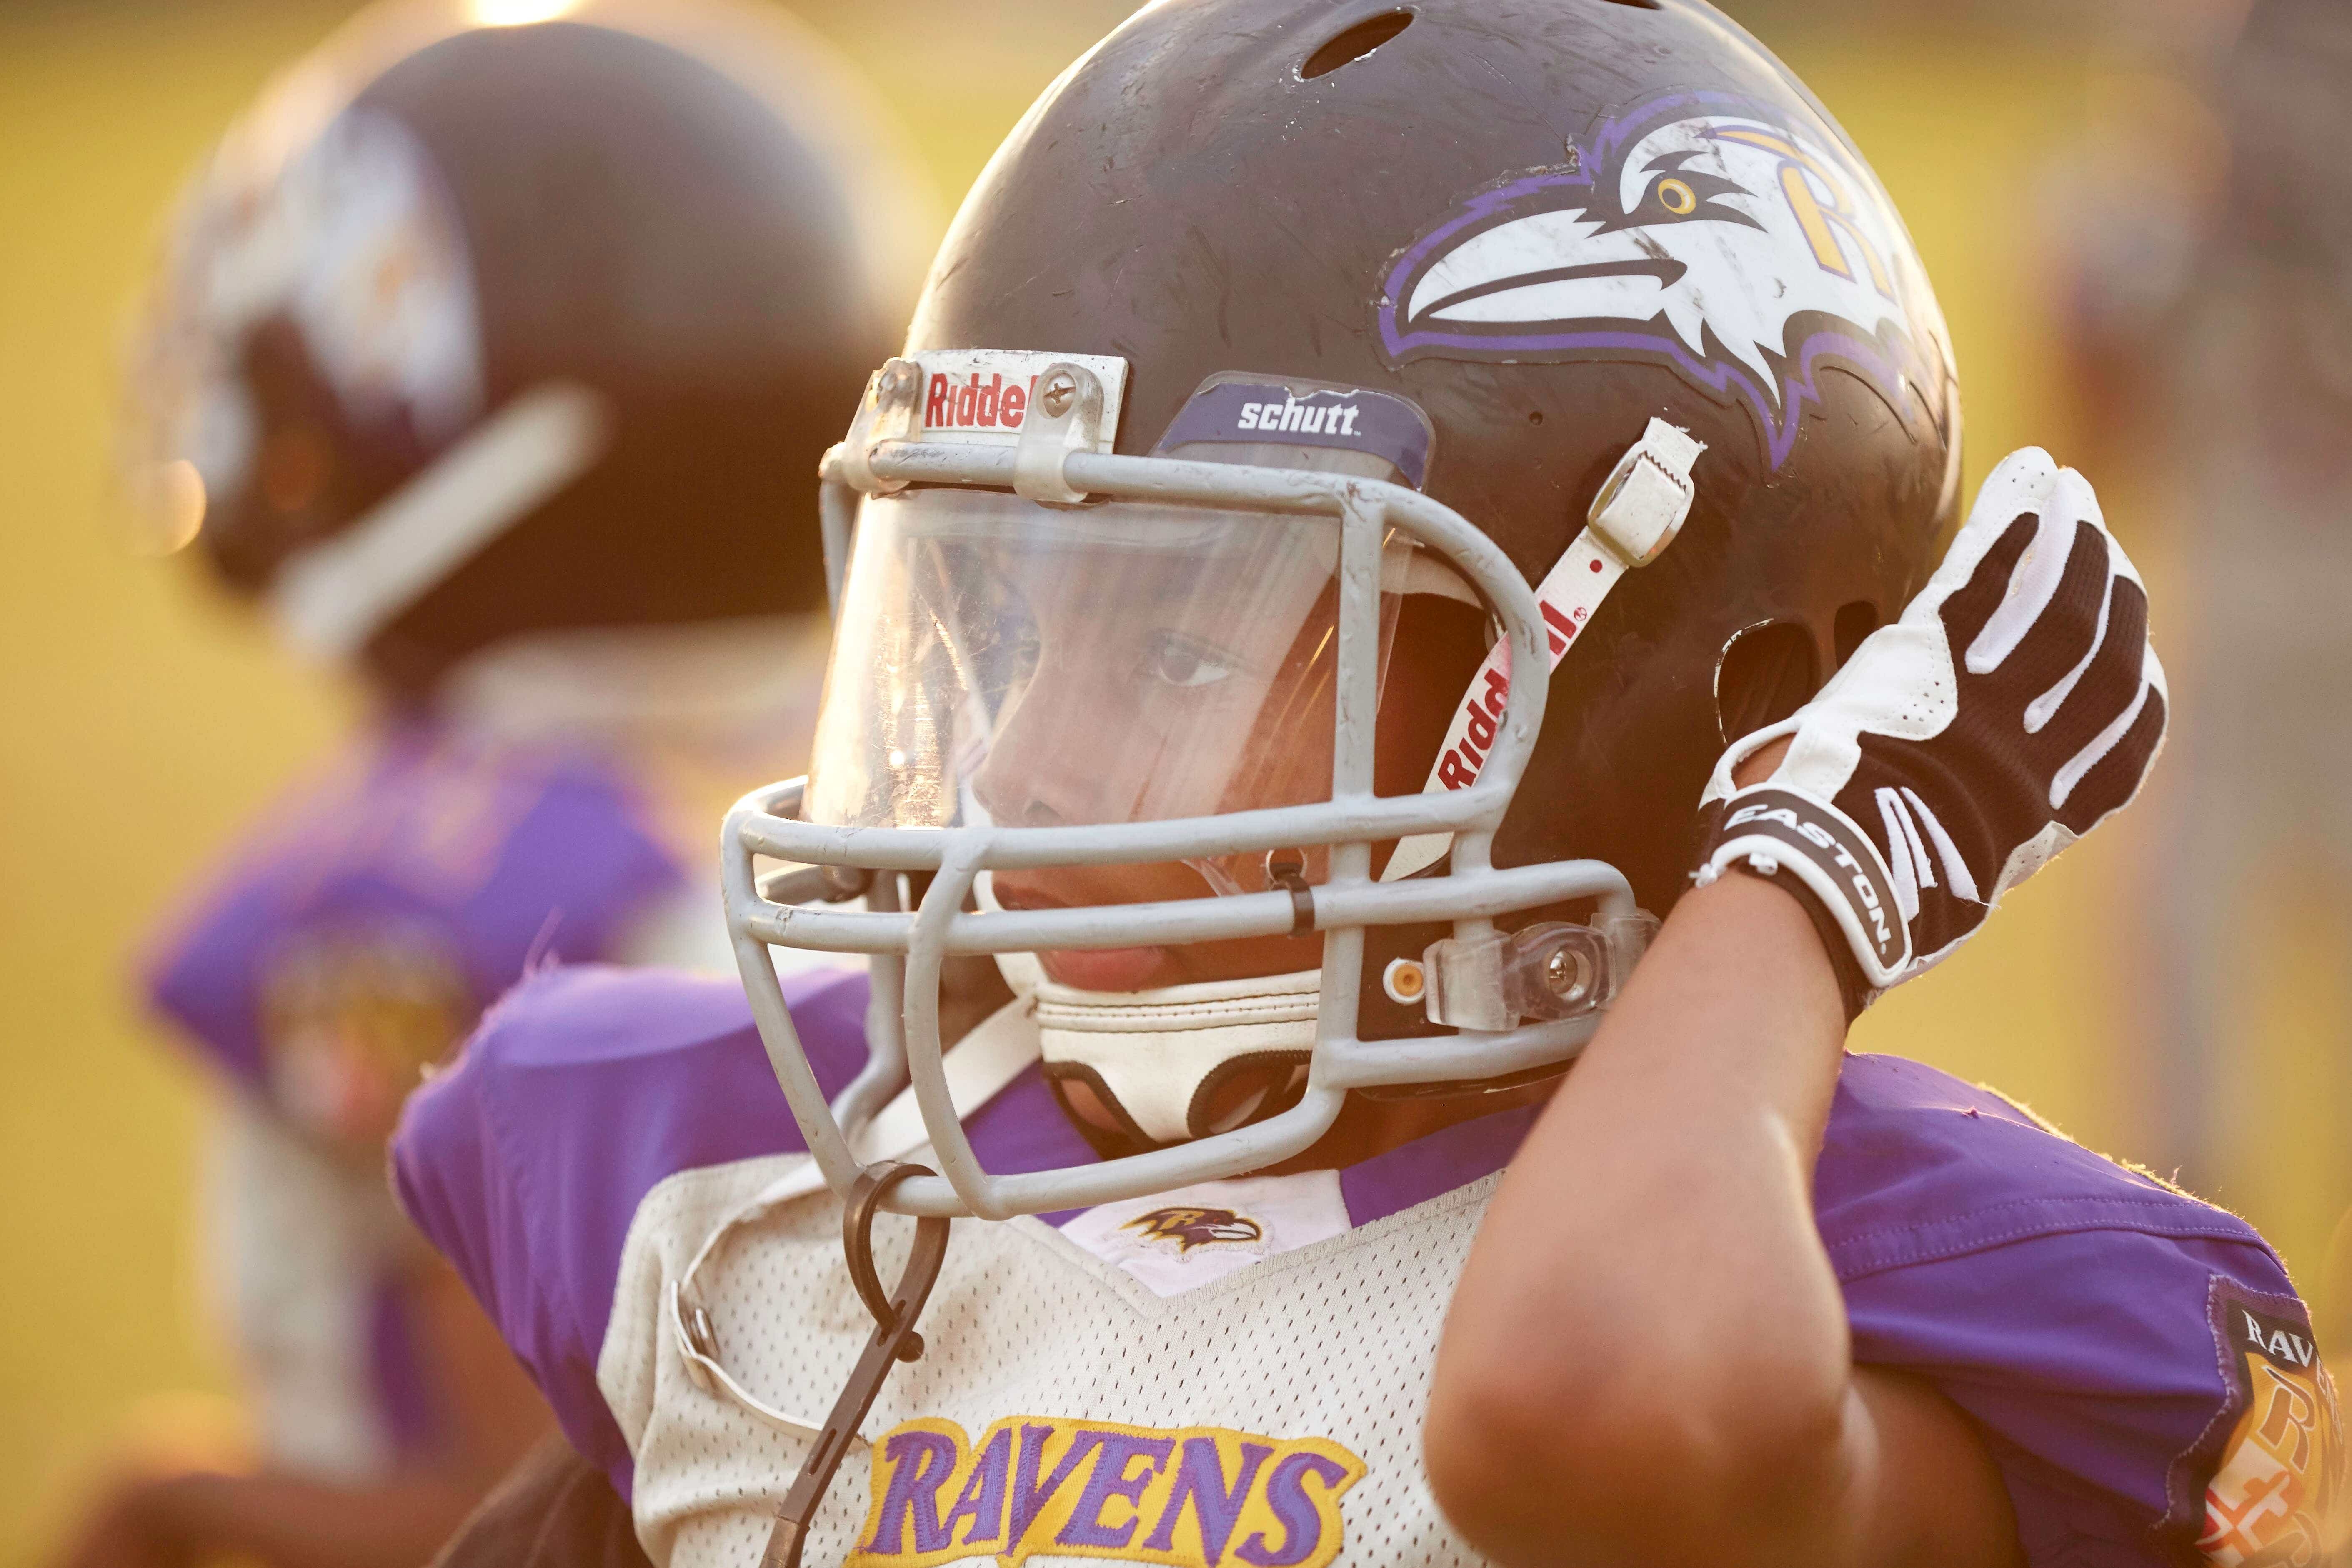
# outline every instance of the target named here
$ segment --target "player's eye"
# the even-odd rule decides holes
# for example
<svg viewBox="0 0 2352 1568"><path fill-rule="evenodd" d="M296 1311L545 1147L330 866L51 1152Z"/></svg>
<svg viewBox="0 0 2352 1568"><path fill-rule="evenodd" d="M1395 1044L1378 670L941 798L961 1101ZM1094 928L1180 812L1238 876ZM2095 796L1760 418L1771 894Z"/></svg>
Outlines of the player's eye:
<svg viewBox="0 0 2352 1568"><path fill-rule="evenodd" d="M968 569L971 588L963 594L940 590L937 603L950 608L929 607L935 644L955 659L971 658L978 668L964 671L964 679L976 679L985 690L1007 691L1028 680L1035 672L1043 652L1043 633L1027 600L1012 583L994 572L976 565Z"/></svg>
<svg viewBox="0 0 2352 1568"><path fill-rule="evenodd" d="M1235 665L1231 657L1206 644L1178 633L1162 631L1148 639L1144 652L1144 673L1167 685L1181 689L1205 688L1224 680L1234 672Z"/></svg>
<svg viewBox="0 0 2352 1568"><path fill-rule="evenodd" d="M1686 216L1696 211L1699 198L1692 186L1684 180L1671 177L1660 180L1652 193L1664 210L1676 216Z"/></svg>

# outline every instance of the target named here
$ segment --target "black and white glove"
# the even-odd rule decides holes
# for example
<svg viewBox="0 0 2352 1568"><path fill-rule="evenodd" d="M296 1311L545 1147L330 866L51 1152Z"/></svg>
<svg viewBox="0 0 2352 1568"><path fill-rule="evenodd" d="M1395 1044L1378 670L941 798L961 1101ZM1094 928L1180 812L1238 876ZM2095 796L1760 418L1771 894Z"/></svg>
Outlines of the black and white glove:
<svg viewBox="0 0 2352 1568"><path fill-rule="evenodd" d="M1859 977L1840 963L1850 1014L1876 994L1940 962L1978 929L2000 896L2135 796L2161 747L2168 712L2163 672L2147 635L2147 594L2137 571L2107 530L2089 484L2036 447L2013 453L1990 476L1941 565L1897 621L1871 635L1811 702L1788 720L1737 742L1720 761L1701 804L1710 818L1699 883L1738 866L1796 886L1838 959L1838 935L1850 946ZM1732 780L1742 762L1784 736L1792 743L1768 780L1741 789Z"/></svg>

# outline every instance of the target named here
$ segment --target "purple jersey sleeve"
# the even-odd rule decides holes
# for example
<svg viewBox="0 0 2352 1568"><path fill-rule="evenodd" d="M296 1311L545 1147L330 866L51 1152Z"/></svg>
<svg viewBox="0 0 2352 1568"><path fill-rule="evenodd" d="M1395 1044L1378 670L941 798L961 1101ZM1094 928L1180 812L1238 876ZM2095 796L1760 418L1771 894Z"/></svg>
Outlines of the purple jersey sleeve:
<svg viewBox="0 0 2352 1568"><path fill-rule="evenodd" d="M265 1079L265 995L273 964L308 941L380 934L427 947L455 967L475 1010L503 993L534 960L604 957L628 920L679 882L681 873L627 783L604 760L579 753L488 750L465 745L424 728L402 727L373 735L334 775L275 805L264 826L167 928L147 964L152 1001L220 1066L255 1085Z"/></svg>
<svg viewBox="0 0 2352 1568"><path fill-rule="evenodd" d="M2243 1221L2068 1142L2002 1098L1897 1058L1853 1057L1844 1070L1816 1180L1816 1216L1845 1295L1857 1360L1923 1375L1978 1425L2004 1477L2029 1563L2056 1568L2200 1562L2195 1544L2207 1523L2207 1487L2247 1391L2234 1372L2221 1307L2242 1298L2309 1326L2276 1256Z"/></svg>
<svg viewBox="0 0 2352 1568"><path fill-rule="evenodd" d="M646 1193L677 1172L804 1148L735 980L583 965L533 976L488 1014L457 1064L411 1098L392 1150L395 1186L407 1214L458 1269L544 1393L573 1446L630 1495L632 1458L594 1380L630 1224ZM966 1123L975 1148L992 1168L1020 1172L1091 1159L1033 1067ZM784 992L801 1040L828 1096L840 1090L864 1063L866 980L861 972L815 971L787 977Z"/></svg>

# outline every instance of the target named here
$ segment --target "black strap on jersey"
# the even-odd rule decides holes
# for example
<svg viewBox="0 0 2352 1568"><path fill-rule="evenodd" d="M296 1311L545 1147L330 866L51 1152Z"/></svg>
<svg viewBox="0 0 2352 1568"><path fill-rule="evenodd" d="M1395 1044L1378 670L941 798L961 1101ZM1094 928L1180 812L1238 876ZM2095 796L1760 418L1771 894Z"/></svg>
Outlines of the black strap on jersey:
<svg viewBox="0 0 2352 1568"><path fill-rule="evenodd" d="M844 1215L844 1244L852 1282L877 1325L778 1510L761 1568L799 1568L806 1534L835 1474L896 1363L919 1360L925 1345L913 1327L940 1271L951 1223L945 1217L919 1218L911 1253L896 1289L886 1296L873 1261L871 1228L880 1199L906 1179L936 1173L915 1163L884 1163L864 1167L853 1187Z"/></svg>

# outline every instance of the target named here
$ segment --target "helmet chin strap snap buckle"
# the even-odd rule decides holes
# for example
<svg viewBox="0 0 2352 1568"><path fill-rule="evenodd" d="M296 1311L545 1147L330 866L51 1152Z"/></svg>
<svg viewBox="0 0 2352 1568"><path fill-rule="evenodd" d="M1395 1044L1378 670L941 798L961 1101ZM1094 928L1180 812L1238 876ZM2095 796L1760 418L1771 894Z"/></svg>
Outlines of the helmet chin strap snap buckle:
<svg viewBox="0 0 2352 1568"><path fill-rule="evenodd" d="M1688 516L1696 494L1690 472L1706 447L1675 426L1653 416L1641 439L1631 447L1604 481L1588 513L1588 525L1628 566L1640 567L1654 562L1670 545Z"/></svg>
<svg viewBox="0 0 2352 1568"><path fill-rule="evenodd" d="M1641 910L1617 914L1601 913L1591 926L1555 921L1540 922L1514 932L1444 940L1427 948L1422 963L1423 1004L1430 1021L1457 1028L1492 1032L1511 1029L1523 1021L1558 1022L1605 1009L1622 990L1659 928L1658 919Z"/></svg>
<svg viewBox="0 0 2352 1568"><path fill-rule="evenodd" d="M1265 860L1265 873L1269 888L1280 888L1288 891L1292 900L1293 917L1290 933L1295 935L1312 931L1315 927L1316 912L1312 888L1306 882L1304 856L1295 848L1268 851Z"/></svg>

